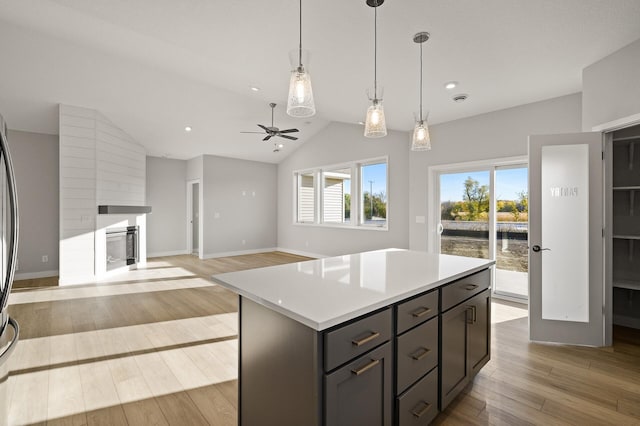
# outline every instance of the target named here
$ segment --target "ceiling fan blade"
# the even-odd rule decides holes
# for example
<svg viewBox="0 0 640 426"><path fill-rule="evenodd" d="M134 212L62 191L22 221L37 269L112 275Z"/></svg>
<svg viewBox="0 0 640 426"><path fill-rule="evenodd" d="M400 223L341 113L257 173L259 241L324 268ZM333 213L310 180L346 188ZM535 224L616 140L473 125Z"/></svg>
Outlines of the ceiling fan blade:
<svg viewBox="0 0 640 426"><path fill-rule="evenodd" d="M243 133L258 134L264 134L264 132L260 132L246 131L242 131L239 133Z"/></svg>
<svg viewBox="0 0 640 426"><path fill-rule="evenodd" d="M278 136L284 138L292 140L296 140L299 138L295 137L294 137L286 135L279 134Z"/></svg>
<svg viewBox="0 0 640 426"><path fill-rule="evenodd" d="M299 132L299 130L294 128L291 129L281 130L280 133L290 133Z"/></svg>
<svg viewBox="0 0 640 426"><path fill-rule="evenodd" d="M259 124L257 124L259 127L266 131L268 131L268 128L263 125Z"/></svg>
<svg viewBox="0 0 640 426"><path fill-rule="evenodd" d="M267 141L273 136L271 135L267 135L264 139L263 137L263 141Z"/></svg>

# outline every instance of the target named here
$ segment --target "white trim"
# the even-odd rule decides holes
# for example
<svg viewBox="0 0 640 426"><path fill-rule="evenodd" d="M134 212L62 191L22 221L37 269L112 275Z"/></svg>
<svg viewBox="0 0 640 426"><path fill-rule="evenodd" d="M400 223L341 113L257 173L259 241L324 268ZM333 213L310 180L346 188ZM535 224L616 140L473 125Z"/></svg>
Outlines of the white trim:
<svg viewBox="0 0 640 426"><path fill-rule="evenodd" d="M320 254L307 252L298 250L279 247L275 249L277 251L291 254L308 257L320 259L318 258L325 258L330 256Z"/></svg>
<svg viewBox="0 0 640 426"><path fill-rule="evenodd" d="M615 120L598 125L592 127L592 131L597 132L609 132L633 126L640 123L640 113L625 117Z"/></svg>
<svg viewBox="0 0 640 426"><path fill-rule="evenodd" d="M187 203L186 207L187 211L186 231L187 237L187 254L193 253L193 240L192 236L193 230L193 225L192 220L193 214L192 210L193 204L193 188L194 184L198 184L198 230L198 257L203 260L203 228L202 224L203 210L203 186L200 179L194 179L186 181L187 191Z"/></svg>
<svg viewBox="0 0 640 426"><path fill-rule="evenodd" d="M149 253L147 254L147 258L163 257L169 256L184 255L192 254L187 250L175 250L173 251L157 252L153 253Z"/></svg>
<svg viewBox="0 0 640 426"><path fill-rule="evenodd" d="M319 223L301 222L293 223L293 226L312 227L328 228L345 229L365 231L389 231L388 225L383 226L367 225L357 225L359 226L351 225L345 225L326 223Z"/></svg>
<svg viewBox="0 0 640 426"><path fill-rule="evenodd" d="M17 273L14 277L14 281L32 279L44 278L58 276L59 274L59 270L49 270L47 271L34 272L30 273L29 272L23 273Z"/></svg>
<svg viewBox="0 0 640 426"><path fill-rule="evenodd" d="M206 254L200 259L210 259L215 258L235 256L252 254L256 254L270 252L277 251L277 248L273 247L268 248L248 250L234 251Z"/></svg>

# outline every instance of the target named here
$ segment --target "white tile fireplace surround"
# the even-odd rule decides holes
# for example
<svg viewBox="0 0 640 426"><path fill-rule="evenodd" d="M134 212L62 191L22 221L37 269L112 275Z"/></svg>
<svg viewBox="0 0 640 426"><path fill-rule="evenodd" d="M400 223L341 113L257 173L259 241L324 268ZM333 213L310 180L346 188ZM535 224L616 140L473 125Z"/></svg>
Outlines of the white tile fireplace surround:
<svg viewBox="0 0 640 426"><path fill-rule="evenodd" d="M139 227L139 263L146 263L146 214L137 211L112 214L99 214L99 206L145 206L146 154L145 149L99 112L91 109L59 105L60 145L60 285L80 284L94 282L104 278L110 274L136 267L132 265L107 272L106 245L106 230L113 228Z"/></svg>

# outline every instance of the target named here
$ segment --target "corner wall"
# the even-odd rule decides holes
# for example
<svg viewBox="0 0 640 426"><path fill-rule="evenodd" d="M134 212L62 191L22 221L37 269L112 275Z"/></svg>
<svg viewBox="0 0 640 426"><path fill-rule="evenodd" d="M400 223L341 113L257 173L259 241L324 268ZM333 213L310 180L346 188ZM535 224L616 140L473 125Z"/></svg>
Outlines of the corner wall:
<svg viewBox="0 0 640 426"><path fill-rule="evenodd" d="M390 131L386 137L377 139L370 139L363 137L363 126L332 122L278 165L278 247L288 251L313 255L332 256L385 248L407 248L409 239L408 220L409 155L410 143L409 133ZM385 231L365 228L357 229L294 224L294 171L299 170L373 158L388 156L389 195L389 229Z"/></svg>
<svg viewBox="0 0 640 426"><path fill-rule="evenodd" d="M591 131L593 127L631 116L637 116L636 120L640 123L640 39L613 53L583 70L583 103L582 108L583 120L582 131Z"/></svg>

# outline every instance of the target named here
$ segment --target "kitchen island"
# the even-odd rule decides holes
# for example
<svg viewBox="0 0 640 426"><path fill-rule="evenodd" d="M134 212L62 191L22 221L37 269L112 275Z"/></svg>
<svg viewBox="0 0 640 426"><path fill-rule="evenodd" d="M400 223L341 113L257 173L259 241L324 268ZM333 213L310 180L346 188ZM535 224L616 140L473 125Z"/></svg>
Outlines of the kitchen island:
<svg viewBox="0 0 640 426"><path fill-rule="evenodd" d="M389 249L216 275L213 281L239 294L239 424L247 426L258 425L404 425L427 425L440 410L445 408L490 358L490 286L493 261L405 250Z"/></svg>

